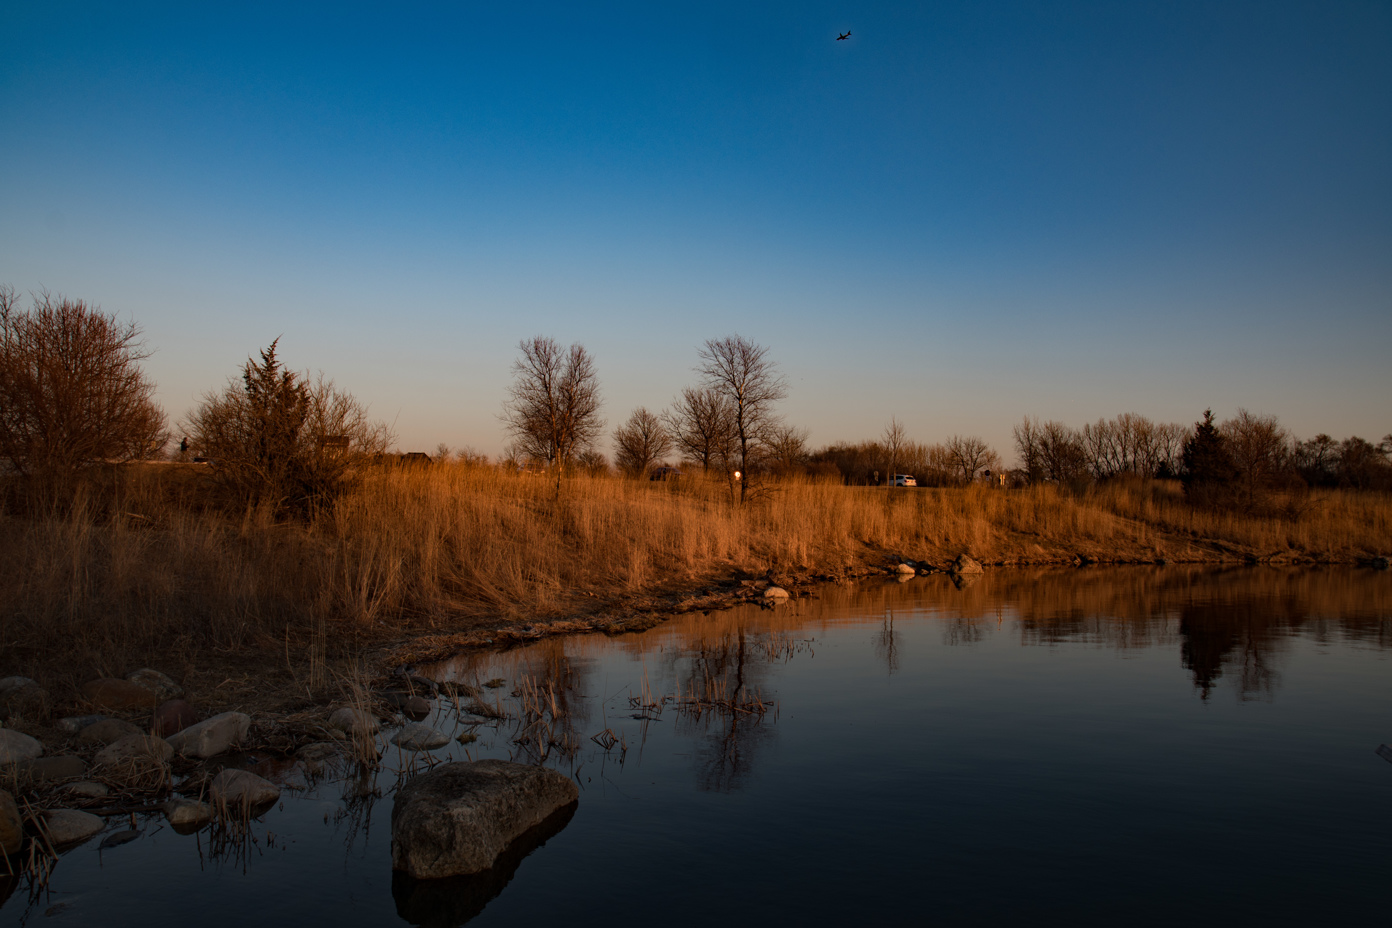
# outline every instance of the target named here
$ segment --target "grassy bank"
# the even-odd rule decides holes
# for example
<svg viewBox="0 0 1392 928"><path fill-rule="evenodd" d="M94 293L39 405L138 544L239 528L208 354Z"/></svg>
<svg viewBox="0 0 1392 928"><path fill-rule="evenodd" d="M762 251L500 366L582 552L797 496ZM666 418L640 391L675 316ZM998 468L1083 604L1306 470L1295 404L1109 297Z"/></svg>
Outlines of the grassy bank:
<svg viewBox="0 0 1392 928"><path fill-rule="evenodd" d="M240 654L284 652L286 667L321 682L326 662L402 634L466 629L669 606L674 597L747 575L799 578L844 575L902 556L943 565L962 552L996 564L1066 563L1078 556L1103 562L1249 560L1351 562L1392 550L1392 498L1382 494L1322 490L1274 502L1263 516L1191 509L1172 482L1109 483L1077 496L1046 486L1021 490L864 488L813 482L780 483L751 505L733 507L724 484L691 479L676 484L581 476L567 481L559 501L546 480L485 467L443 466L372 471L356 490L306 523L274 523L249 514L234 519L206 505L197 466L152 465L122 470L60 517L6 512L0 525L0 676L59 663L77 677L121 673L157 654L176 655L176 662L234 661Z"/></svg>

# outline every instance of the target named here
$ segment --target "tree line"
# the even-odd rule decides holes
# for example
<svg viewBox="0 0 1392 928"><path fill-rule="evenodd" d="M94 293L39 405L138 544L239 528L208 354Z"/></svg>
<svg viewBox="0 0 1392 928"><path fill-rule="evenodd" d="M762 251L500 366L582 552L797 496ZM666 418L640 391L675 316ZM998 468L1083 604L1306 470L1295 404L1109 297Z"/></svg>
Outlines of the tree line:
<svg viewBox="0 0 1392 928"><path fill-rule="evenodd" d="M1242 411L1220 424L1209 411L1190 427L1127 413L1078 427L1028 416L1012 429L1018 467L1006 473L999 453L978 436L955 435L937 444L916 443L893 417L877 440L808 447L808 431L786 423L777 408L789 389L768 348L737 334L707 341L697 349L692 382L662 411L638 407L610 434L617 469L638 478L671 463L721 476L734 498L744 502L771 477L805 474L861 485L891 483L895 474L912 474L921 486L967 485L985 478L1004 486L1052 484L1072 490L1121 477L1178 478L1195 504L1255 507L1270 491L1302 486L1392 490L1392 433L1376 444L1360 437L1296 440L1274 417ZM139 366L149 355L139 328L82 301L39 292L24 311L13 288L0 287L0 458L54 499L70 492L82 469L94 463L159 458L171 440L165 414L153 400L154 386ZM317 378L288 369L278 357L278 338L218 390L207 392L180 425L179 457L205 460L217 494L228 503L282 515L329 503L352 485L362 460L380 458L396 440L389 427L368 417L367 408L321 373ZM500 418L511 441L504 456L510 466L546 468L559 488L566 472L610 470L599 444L606 435L597 365L582 344L563 347L547 336L522 340Z"/></svg>

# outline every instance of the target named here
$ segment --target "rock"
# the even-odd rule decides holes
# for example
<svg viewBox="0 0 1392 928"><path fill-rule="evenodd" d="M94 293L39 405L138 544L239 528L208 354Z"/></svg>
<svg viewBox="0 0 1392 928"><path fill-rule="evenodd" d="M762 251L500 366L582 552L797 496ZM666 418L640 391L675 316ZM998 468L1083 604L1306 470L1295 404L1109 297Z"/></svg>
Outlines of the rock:
<svg viewBox="0 0 1392 928"><path fill-rule="evenodd" d="M296 758L303 764L307 772L314 774L321 773L326 765L342 756L342 746L333 742L314 742L300 747L295 753Z"/></svg>
<svg viewBox="0 0 1392 928"><path fill-rule="evenodd" d="M764 599L769 600L781 600L788 599L790 595L787 590L777 586L769 586L763 592Z"/></svg>
<svg viewBox="0 0 1392 928"><path fill-rule="evenodd" d="M190 704L181 699L172 699L160 705L155 711L152 721L152 727L154 734L165 738L191 727L199 721L198 713Z"/></svg>
<svg viewBox="0 0 1392 928"><path fill-rule="evenodd" d="M175 752L185 756L205 758L215 756L242 742L247 736L251 720L246 714L234 711L219 714L182 730L168 738L168 743Z"/></svg>
<svg viewBox="0 0 1392 928"><path fill-rule="evenodd" d="M12 794L4 790L0 790L0 855L10 857L19 853L23 840L23 821L16 802Z"/></svg>
<svg viewBox="0 0 1392 928"><path fill-rule="evenodd" d="M187 799L171 799L164 804L164 813L172 826L182 826L199 825L212 821L214 817L214 810L211 804L199 801Z"/></svg>
<svg viewBox="0 0 1392 928"><path fill-rule="evenodd" d="M148 668L143 668L127 674L126 680L150 691L160 700L176 699L184 694L184 690L169 677L159 671Z"/></svg>
<svg viewBox="0 0 1392 928"><path fill-rule="evenodd" d="M579 800L577 785L569 778L551 769L495 760L444 764L414 778L398 791L391 817L393 870L403 870L417 878L434 878L479 872L488 869L511 842L564 806Z"/></svg>
<svg viewBox="0 0 1392 928"><path fill-rule="evenodd" d="M968 574L950 573L949 577L955 588L959 590L969 587L981 581L983 575L979 573L973 574Z"/></svg>
<svg viewBox="0 0 1392 928"><path fill-rule="evenodd" d="M430 701L422 697L400 692L389 692L380 694L383 701L402 712L409 719L419 721L429 716L433 709Z"/></svg>
<svg viewBox="0 0 1392 928"><path fill-rule="evenodd" d="M116 765L132 760L154 760L160 763L167 763L173 758L174 748L164 740L156 736L141 734L132 734L110 744L98 752L94 760L97 765L109 766Z"/></svg>
<svg viewBox="0 0 1392 928"><path fill-rule="evenodd" d="M108 745L131 735L141 734L142 730L137 726L124 720L116 719L106 719L87 726L80 730L78 737L79 743Z"/></svg>
<svg viewBox="0 0 1392 928"><path fill-rule="evenodd" d="M895 569L896 572L903 575L912 576L916 574L916 569L913 565L906 563L899 563Z"/></svg>
<svg viewBox="0 0 1392 928"><path fill-rule="evenodd" d="M44 717L48 713L49 693L35 681L30 678L19 676L12 676L0 679L0 718L26 717L33 719Z"/></svg>
<svg viewBox="0 0 1392 928"><path fill-rule="evenodd" d="M102 818L93 814L77 810L56 810L43 813L44 825L50 840L57 846L70 844L85 840L101 831L105 824Z"/></svg>
<svg viewBox="0 0 1392 928"><path fill-rule="evenodd" d="M81 688L81 693L84 699L95 708L102 711L148 710L153 708L158 698L152 690L130 681L111 678L104 678L86 683Z"/></svg>
<svg viewBox="0 0 1392 928"><path fill-rule="evenodd" d="M87 765L79 756L68 754L33 759L20 762L14 767L14 775L21 784L30 787L47 783L84 777L87 773Z"/></svg>
<svg viewBox="0 0 1392 928"><path fill-rule="evenodd" d="M43 754L43 746L39 741L20 732L7 729L0 729L0 764L7 764L30 760Z"/></svg>
<svg viewBox="0 0 1392 928"><path fill-rule="evenodd" d="M59 720L58 727L66 732L75 734L94 724L107 720L108 716L97 714L95 715L69 716Z"/></svg>
<svg viewBox="0 0 1392 928"><path fill-rule="evenodd" d="M977 574L981 574L983 571L982 565L967 554L963 553L954 561L950 568L950 572L958 575Z"/></svg>
<svg viewBox="0 0 1392 928"><path fill-rule="evenodd" d="M1389 559L1384 556L1379 556L1371 559L1370 564L1373 568L1380 570L1389 570Z"/></svg>
<svg viewBox="0 0 1392 928"><path fill-rule="evenodd" d="M327 724L332 728L350 734L375 734L380 728L380 724L376 718L366 711L348 707L338 709L332 713Z"/></svg>
<svg viewBox="0 0 1392 928"><path fill-rule="evenodd" d="M404 749L414 751L429 750L443 746L449 743L449 737L441 732L427 725L421 724L410 724L401 728L391 739L391 743Z"/></svg>
<svg viewBox="0 0 1392 928"><path fill-rule="evenodd" d="M213 780L210 787L210 794L214 803L227 807L237 807L243 809L250 809L275 802L281 796L279 787L259 776L248 771L235 769L224 769Z"/></svg>
<svg viewBox="0 0 1392 928"><path fill-rule="evenodd" d="M83 780L69 785L64 790L70 794L85 798L97 799L107 797L110 792L109 787L101 783Z"/></svg>

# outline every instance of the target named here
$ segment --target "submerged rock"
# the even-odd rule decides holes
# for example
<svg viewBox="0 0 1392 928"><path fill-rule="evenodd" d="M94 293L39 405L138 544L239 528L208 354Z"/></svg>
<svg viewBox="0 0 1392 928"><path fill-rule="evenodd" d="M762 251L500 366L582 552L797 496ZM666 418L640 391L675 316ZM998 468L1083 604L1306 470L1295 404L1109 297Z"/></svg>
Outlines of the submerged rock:
<svg viewBox="0 0 1392 928"><path fill-rule="evenodd" d="M127 721L119 719L104 719L84 727L79 731L78 738L79 743L108 745L131 735L141 734L142 730L137 726Z"/></svg>
<svg viewBox="0 0 1392 928"><path fill-rule="evenodd" d="M417 878L436 878L485 871L515 839L579 797L575 782L554 770L496 760L483 761L445 764L413 779L398 791L392 813L392 866Z"/></svg>
<svg viewBox="0 0 1392 928"><path fill-rule="evenodd" d="M169 737L168 742L173 751L187 757L208 758L224 752L246 739L251 720L246 714L238 712L225 712L190 726Z"/></svg>
<svg viewBox="0 0 1392 928"><path fill-rule="evenodd" d="M0 790L0 855L13 856L19 853L23 839L23 821L14 797L7 790Z"/></svg>
<svg viewBox="0 0 1392 928"><path fill-rule="evenodd" d="M449 743L449 737L443 733L427 725L421 724L409 724L401 728L391 739L391 743L407 750L417 751L428 750L444 746Z"/></svg>
<svg viewBox="0 0 1392 928"><path fill-rule="evenodd" d="M329 717L328 724L330 728L350 734L363 734L368 735L375 734L380 728L380 723L372 714L364 710L348 707L344 707L333 712Z"/></svg>
<svg viewBox="0 0 1392 928"><path fill-rule="evenodd" d="M214 778L210 786L210 794L215 803L228 807L238 807L246 809L267 805L276 801L280 795L280 788L267 780L248 771L235 769L225 769Z"/></svg>
<svg viewBox="0 0 1392 928"><path fill-rule="evenodd" d="M47 812L43 814L45 828L51 841L56 845L67 845L85 840L101 831L105 825L104 820L97 815L77 810L64 809Z"/></svg>
<svg viewBox="0 0 1392 928"><path fill-rule="evenodd" d="M0 729L0 764L7 764L30 760L43 754L43 745L36 739L20 732L7 729Z"/></svg>
<svg viewBox="0 0 1392 928"><path fill-rule="evenodd" d="M183 696L184 689L169 677L161 672L150 668L143 668L127 674L126 680L150 691L159 699L164 700L174 699Z"/></svg>
<svg viewBox="0 0 1392 928"><path fill-rule="evenodd" d="M342 755L343 748L340 744L332 742L315 742L301 746L294 755L304 766L307 773L316 774L322 772L325 766Z"/></svg>
<svg viewBox="0 0 1392 928"><path fill-rule="evenodd" d="M164 813L172 826L184 826L199 825L212 821L214 817L214 810L211 804L189 799L171 799L164 804Z"/></svg>

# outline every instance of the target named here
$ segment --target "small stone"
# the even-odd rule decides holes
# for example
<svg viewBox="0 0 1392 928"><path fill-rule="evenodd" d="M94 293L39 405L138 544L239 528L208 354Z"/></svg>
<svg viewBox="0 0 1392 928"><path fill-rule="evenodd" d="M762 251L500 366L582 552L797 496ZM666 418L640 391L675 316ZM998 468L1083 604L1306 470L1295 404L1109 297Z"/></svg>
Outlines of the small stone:
<svg viewBox="0 0 1392 928"><path fill-rule="evenodd" d="M214 817L214 810L211 804L199 801L187 799L171 799L164 804L164 813L172 826L182 826L199 825L212 821Z"/></svg>
<svg viewBox="0 0 1392 928"><path fill-rule="evenodd" d="M109 786L97 782L84 780L68 785L64 790L70 794L85 798L97 799L107 797L110 793Z"/></svg>
<svg viewBox="0 0 1392 928"><path fill-rule="evenodd" d="M155 734L166 738L190 727L199 721L198 713L189 703L181 699L172 699L160 705L155 711L152 722L152 727Z"/></svg>
<svg viewBox="0 0 1392 928"><path fill-rule="evenodd" d="M427 725L414 723L402 727L391 739L392 743L406 750L416 751L429 750L443 746L449 743L449 736Z"/></svg>
<svg viewBox="0 0 1392 928"><path fill-rule="evenodd" d="M175 752L188 757L208 758L224 752L245 740L250 727L250 717L241 712L226 712L197 723L169 737L168 742Z"/></svg>
<svg viewBox="0 0 1392 928"><path fill-rule="evenodd" d="M148 710L153 708L158 698L152 690L130 681L111 678L104 678L86 683L81 688L82 697L95 708L102 711L111 711Z"/></svg>
<svg viewBox="0 0 1392 928"><path fill-rule="evenodd" d="M10 857L19 853L23 839L23 821L16 802L12 794L5 790L0 790L0 855Z"/></svg>
<svg viewBox="0 0 1392 928"><path fill-rule="evenodd" d="M247 771L235 769L224 769L213 780L210 787L210 794L214 802L227 807L253 808L271 803L280 797L280 789L265 779Z"/></svg>
<svg viewBox="0 0 1392 928"><path fill-rule="evenodd" d="M0 680L0 718L26 717L31 718L43 717L47 713L49 701L49 693L33 679L20 676L10 676Z"/></svg>
<svg viewBox="0 0 1392 928"><path fill-rule="evenodd" d="M141 734L132 734L110 744L97 753L95 760L96 765L116 765L131 759L148 759L167 764L173 758L174 750L166 741L156 736Z"/></svg>
<svg viewBox="0 0 1392 928"><path fill-rule="evenodd" d="M897 573L912 576L916 574L916 569L913 565L906 563L899 563L895 569Z"/></svg>
<svg viewBox="0 0 1392 928"><path fill-rule="evenodd" d="M43 746L39 741L20 732L7 729L0 729L0 764L7 764L20 762L39 757L43 752Z"/></svg>
<svg viewBox="0 0 1392 928"><path fill-rule="evenodd" d="M344 707L333 712L329 718L328 725L332 728L350 734L375 734L380 728L380 724L376 718L366 711L348 707Z"/></svg>
<svg viewBox="0 0 1392 928"><path fill-rule="evenodd" d="M473 732L463 732L457 736L456 740L461 744L469 744L478 740L478 736Z"/></svg>
<svg viewBox="0 0 1392 928"><path fill-rule="evenodd" d="M763 591L763 597L768 600L777 600L788 599L790 595L786 589L776 586L770 586Z"/></svg>
<svg viewBox="0 0 1392 928"><path fill-rule="evenodd" d="M81 778L87 774L87 765L81 758L75 755L68 754L33 759L20 762L14 767L14 773L19 782L29 786L33 786L58 781Z"/></svg>
<svg viewBox="0 0 1392 928"><path fill-rule="evenodd" d="M158 699L165 700L174 699L180 697L184 694L184 690L168 676L159 671L148 668L143 668L127 674L126 680L153 692Z"/></svg>
<svg viewBox="0 0 1392 928"><path fill-rule="evenodd" d="M96 723L107 720L108 716L97 714L92 715L71 716L60 719L58 723L59 729L69 733L75 734Z"/></svg>
<svg viewBox="0 0 1392 928"><path fill-rule="evenodd" d="M1388 570L1390 562L1388 557L1384 556L1378 556L1371 559L1370 566L1378 570Z"/></svg>
<svg viewBox="0 0 1392 928"><path fill-rule="evenodd" d="M43 814L45 828L51 841L56 845L66 845L85 840L103 830L105 823L101 817L78 810L54 810Z"/></svg>
<svg viewBox="0 0 1392 928"><path fill-rule="evenodd" d="M137 726L127 721L119 719L105 719L82 728L78 735L78 743L108 745L128 736L141 734L142 730Z"/></svg>

